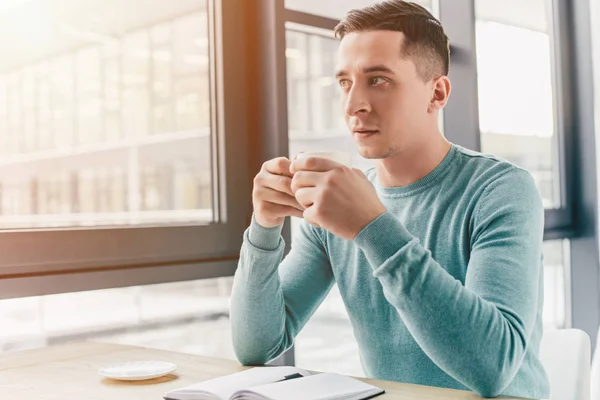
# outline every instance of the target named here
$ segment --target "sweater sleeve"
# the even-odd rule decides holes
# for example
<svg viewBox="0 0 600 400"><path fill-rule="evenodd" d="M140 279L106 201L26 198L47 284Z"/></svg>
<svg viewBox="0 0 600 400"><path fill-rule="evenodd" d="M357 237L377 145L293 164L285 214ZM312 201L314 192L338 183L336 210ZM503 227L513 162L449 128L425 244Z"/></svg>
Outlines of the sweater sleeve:
<svg viewBox="0 0 600 400"><path fill-rule="evenodd" d="M332 287L334 280L332 271L322 239L317 229L301 220L299 233L294 237L290 253L283 260L284 244L280 228L265 229L253 220L252 224L245 233L238 268L235 275L232 292L230 313L234 351L239 361L245 365L265 364L285 352L293 343L294 339L324 299Z"/></svg>
<svg viewBox="0 0 600 400"><path fill-rule="evenodd" d="M418 344L433 361L449 375L484 397L496 397L510 384L522 364L535 323L541 279L543 227L544 209L534 181L526 171L513 169L489 183L478 200L474 213L470 257L464 286L433 259L430 251L422 246L393 215L386 213L367 226L354 241L365 253L373 270L373 275L381 282L386 300L395 307Z"/></svg>

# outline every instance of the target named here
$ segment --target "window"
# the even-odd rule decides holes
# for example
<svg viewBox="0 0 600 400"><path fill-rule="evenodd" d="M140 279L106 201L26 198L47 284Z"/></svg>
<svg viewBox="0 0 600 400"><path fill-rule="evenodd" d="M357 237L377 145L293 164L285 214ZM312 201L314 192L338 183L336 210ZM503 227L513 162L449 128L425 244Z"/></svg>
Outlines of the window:
<svg viewBox="0 0 600 400"><path fill-rule="evenodd" d="M375 0L330 1L302 0L265 1L259 13L250 3L233 0L197 0L120 2L112 0L91 4L74 0L48 0L43 2L11 1L0 8L0 162L0 300L0 320L3 351L85 338L115 341L232 357L226 313L230 280L220 278L234 273L242 235L251 214L251 176L263 154L333 149L352 152L354 166L365 169L372 165L358 156L344 122L332 71L337 44L330 31L349 8L373 4ZM580 15L581 2L535 0L499 2L478 0L473 16L473 2L448 0L418 2L438 14L453 41L452 78L455 88L445 115L449 138L467 139L473 149L500 155L532 171L546 204L546 233L555 240L544 243L545 326L552 327L584 327L593 312L571 313L571 303L592 304L598 288L581 284L597 274L596 221L588 217L598 201L570 180L596 160L590 136L567 128L567 122L584 129L588 120L569 109L569 104L590 105L580 86L589 83L586 63L578 48L587 35L573 15ZM361 375L355 340L336 287L296 342L298 365ZM276 108L282 104L280 37L271 37L285 22L289 142L286 150L285 116ZM324 330L338 327L340 340L331 343ZM80 304L100 316L97 324L86 318ZM573 221L569 199L578 204L579 221ZM583 240L570 236L569 229L581 228ZM277 82L266 90L262 83L265 75ZM538 103L525 102L536 91L541 94ZM479 110L474 99L478 80L480 89ZM54 312L68 307L74 318ZM495 46L499 36L511 46ZM576 289L571 299L571 278ZM505 68L495 77L499 65Z"/></svg>
<svg viewBox="0 0 600 400"><path fill-rule="evenodd" d="M552 2L543 0L534 0L523 3L510 2L501 4L487 0L477 0L476 5L476 40L479 101L479 116L482 151L501 157L529 171L536 182L546 209L551 210L566 207L563 200L565 183L561 181L561 159L559 150L561 145L560 116L556 94L559 83L555 68L552 23L550 19ZM568 261L570 257L568 242L559 241L545 242L545 298L544 321L547 326L562 327L569 323L565 315L566 295L565 274L569 272Z"/></svg>
<svg viewBox="0 0 600 400"><path fill-rule="evenodd" d="M333 76L337 51L338 41L330 35L300 28L294 25L286 30L286 46L288 97L289 153L292 157L301 152L335 150L351 153L353 166L365 169L372 167L372 162L364 159L359 155L353 139L346 126L343 115L343 109L339 99L339 89Z"/></svg>
<svg viewBox="0 0 600 400"><path fill-rule="evenodd" d="M142 0L129 4L111 0L89 4L76 1L49 0L44 2L20 2L0 9L0 31L2 35L0 69L0 250L5 256L0 262L0 298L38 295L224 276L234 272L243 233L251 214L251 179L238 171L247 170L254 160L246 144L255 134L246 97L239 96L240 88L249 87L245 52L227 42L228 36L242 37L250 13L239 13L239 6L228 0L180 0L173 2Z"/></svg>
<svg viewBox="0 0 600 400"><path fill-rule="evenodd" d="M555 84L553 72L551 25L547 19L549 2L541 0L527 1L527 11L522 10L523 3L500 3L489 0L477 0L476 5L477 62L479 97L479 112L482 150L504 158L528 170L533 176L541 193L546 208L557 208L561 207L557 130L553 88Z"/></svg>
<svg viewBox="0 0 600 400"><path fill-rule="evenodd" d="M544 299L543 320L545 328L566 328L571 326L570 316L567 310L569 296L570 256L570 244L569 240L544 241Z"/></svg>
<svg viewBox="0 0 600 400"><path fill-rule="evenodd" d="M360 157L352 137L348 132L343 116L343 110L339 100L339 89L333 77L337 52L338 41L326 32L318 32L289 24L286 34L286 46L288 97L289 152L291 157L301 152L331 150L345 151L352 154L352 164L358 168L369 168L373 163ZM359 376L363 374L358 357L358 351L348 316L344 307L336 285L299 335L295 343L296 364L300 367L324 371L334 371ZM299 228L299 220L292 218L292 241ZM335 339L324 332L333 328L337 331Z"/></svg>
<svg viewBox="0 0 600 400"><path fill-rule="evenodd" d="M552 30L547 16L552 15L545 0L533 0L519 6L484 0L477 0L475 28L477 49L476 67L479 90L479 131L471 133L481 136L481 150L505 158L530 171L534 177L548 209L564 208L560 167L560 114L556 107L557 79L554 67ZM366 169L373 164L358 155L342 119L342 112L337 89L328 85L338 46L330 31L324 30L324 24L315 19L315 26L301 25L298 18L287 24L286 45L288 96L289 152L291 157L301 151L340 150L352 153L354 167ZM358 353L349 320L336 286L298 337L295 354L297 364L307 368L338 371L358 375L362 374ZM545 304L543 318L545 327L561 328L570 326L569 307L570 241L563 239L544 242L544 276ZM286 0L286 7L291 10L337 19L341 18L349 8L365 6L370 1L356 1L345 7L332 3ZM339 340L331 341L324 331L335 326ZM437 2L419 2L427 8L437 10ZM292 240L298 229L298 220L292 218ZM453 59L451 64L460 69L464 60ZM445 27L457 21L442 21ZM308 16L301 21L308 23Z"/></svg>
<svg viewBox="0 0 600 400"><path fill-rule="evenodd" d="M19 2L0 8L0 51L0 207L0 293L0 352L85 339L113 341L233 358L227 318L231 280L237 262L242 235L251 214L251 179L243 174L253 162L246 145L256 133L249 116L249 106L239 88L250 89L246 53L228 42L245 34L249 12L240 12L240 3L227 0L180 0L173 2L142 0L130 4L111 0L89 4L74 0L50 0L42 2ZM251 90L241 90L255 98Z"/></svg>
<svg viewBox="0 0 600 400"><path fill-rule="evenodd" d="M235 358L230 337L228 315L232 277L194 281L51 295L0 301L0 323L3 327L0 337L0 352L12 351L87 340L120 343L217 357Z"/></svg>
<svg viewBox="0 0 600 400"><path fill-rule="evenodd" d="M302 368L323 371L335 372L359 377L364 375L360 360L358 347L348 315L342 301L337 285L334 286L327 297L297 337L294 347L296 365ZM335 332L334 336L331 332Z"/></svg>
<svg viewBox="0 0 600 400"><path fill-rule="evenodd" d="M205 222L214 221L212 186L208 15L205 1L195 2L192 9L183 2L167 2L163 5L136 3L135 7L124 7L109 0L85 12L74 2L60 8L66 15L54 16L38 6L24 6L29 10L38 7L39 14L15 11L11 24L32 27L26 30L9 29L11 42L18 47L31 47L28 52L9 54L0 65L0 88L3 111L0 115L0 133L3 157L0 185L6 189L1 192L0 229ZM119 8L121 18L115 20L107 10Z"/></svg>

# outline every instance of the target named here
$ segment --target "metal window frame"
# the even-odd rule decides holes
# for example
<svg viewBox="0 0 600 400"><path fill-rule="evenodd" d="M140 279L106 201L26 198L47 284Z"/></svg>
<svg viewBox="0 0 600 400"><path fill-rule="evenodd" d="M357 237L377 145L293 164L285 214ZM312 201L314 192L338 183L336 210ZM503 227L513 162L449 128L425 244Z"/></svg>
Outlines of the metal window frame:
<svg viewBox="0 0 600 400"><path fill-rule="evenodd" d="M286 22L290 22L301 25L319 28L324 30L333 31L339 22L339 20L332 18L316 15L295 10L289 9L284 9L284 18Z"/></svg>
<svg viewBox="0 0 600 400"><path fill-rule="evenodd" d="M443 116L446 135L452 142L477 151L481 150L481 142L479 126L475 21L475 0L441 0L435 3L439 11L439 16L451 41L451 69L450 76L454 84L452 98L461 100L447 103ZM553 52L556 62L554 67L555 83L555 110L557 115L555 140L557 141L558 174L560 178L561 208L545 209L545 240L576 237L578 228L574 225L573 199L573 179L570 167L573 156L572 118L571 101L571 60L565 53L568 45L569 31L565 31L565 15L558 10L566 4L564 0L556 0L553 12L554 21L558 22L553 30ZM297 24L331 30L337 25L338 20L294 10L285 9L285 21Z"/></svg>
<svg viewBox="0 0 600 400"><path fill-rule="evenodd" d="M263 104L259 115L262 122L260 128L262 148L254 148L256 168L261 163L272 158L282 156L287 157L289 152L288 121L287 93L286 34L285 22L289 11L285 9L284 0L256 0L257 20L255 20L256 31L254 32L259 41L258 64L258 70L262 79L256 79L260 86L259 93ZM277 359L272 361L270 365L295 365L295 348L293 346ZM282 230L282 235L286 244L285 254L289 253L291 240L291 231L290 218L287 218Z"/></svg>
<svg viewBox="0 0 600 400"><path fill-rule="evenodd" d="M116 227L98 227L91 229L65 229L4 231L0 232L0 299L95 289L167 282L232 275L236 267L244 229L248 226L252 212L250 198L252 181L247 173L252 165L248 149L257 130L251 123L250 105L254 95L240 96L239 88L251 87L246 63L251 53L249 44L241 52L237 43L246 35L248 27L247 7L240 7L236 0L214 0L209 3L210 29L214 39L211 45L211 73L213 89L212 114L214 192L219 193L218 212L220 222L205 225Z"/></svg>
<svg viewBox="0 0 600 400"><path fill-rule="evenodd" d="M475 0L440 0L440 19L452 43L451 52L451 68L450 77L453 83L453 92L444 112L445 134L452 142L477 151L481 151L481 140L479 124L475 18ZM553 48L554 59L561 64L553 66L555 81L555 96L556 132L555 138L558 162L557 168L560 179L561 208L545 209L545 240L568 238L576 236L576 229L573 218L572 187L573 180L569 170L569 161L573 159L570 145L572 142L570 110L570 59L564 55L565 41L569 34L564 28L564 22L558 19L554 10L555 22ZM559 5L558 0L554 3Z"/></svg>
<svg viewBox="0 0 600 400"><path fill-rule="evenodd" d="M596 136L595 126L592 45L592 33L590 4L588 0L560 1L556 12L563 20L565 30L571 33L565 42L565 47L568 51L563 58L570 61L569 83L571 90L570 94L573 101L571 111L572 124L569 128L572 132L572 140L567 142L570 150L566 153L573 158L566 160L567 174L571 178L574 222L577 229L577 236L571 240L570 264L571 268L570 284L571 300L571 326L585 331L590 337L594 350L600 323L600 238L598 230L598 184Z"/></svg>

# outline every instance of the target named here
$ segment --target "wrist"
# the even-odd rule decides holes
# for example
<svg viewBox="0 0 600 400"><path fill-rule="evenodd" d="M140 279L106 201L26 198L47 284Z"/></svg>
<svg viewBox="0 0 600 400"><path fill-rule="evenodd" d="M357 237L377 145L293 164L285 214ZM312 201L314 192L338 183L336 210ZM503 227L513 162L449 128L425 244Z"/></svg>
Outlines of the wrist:
<svg viewBox="0 0 600 400"><path fill-rule="evenodd" d="M271 227L265 227L259 224L254 213L248 234L248 240L253 246L263 250L271 251L276 249L280 246L281 236L282 224Z"/></svg>
<svg viewBox="0 0 600 400"><path fill-rule="evenodd" d="M285 220L284 218L278 218L272 221L266 220L256 213L253 214L253 219L256 224L265 229L271 229L276 228L282 226Z"/></svg>
<svg viewBox="0 0 600 400"><path fill-rule="evenodd" d="M375 269L396 253L400 249L408 244L413 240L416 240L398 219L392 213L386 212L378 217L369 224L355 237L354 242L365 254L371 266Z"/></svg>
<svg viewBox="0 0 600 400"><path fill-rule="evenodd" d="M354 235L353 239L355 239L366 227L370 225L388 211L382 205L382 207L367 214L360 224L359 223L354 231Z"/></svg>

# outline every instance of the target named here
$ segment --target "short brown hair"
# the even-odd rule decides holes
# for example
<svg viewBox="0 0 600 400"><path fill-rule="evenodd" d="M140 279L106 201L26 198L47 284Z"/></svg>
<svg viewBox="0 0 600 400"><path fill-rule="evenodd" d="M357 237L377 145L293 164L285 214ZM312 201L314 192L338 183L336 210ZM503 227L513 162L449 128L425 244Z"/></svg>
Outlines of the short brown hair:
<svg viewBox="0 0 600 400"><path fill-rule="evenodd" d="M379 3L367 6L363 8L349 11L346 16L335 28L336 38L343 39L348 33L364 31L385 30L402 32L405 38L401 55L412 59L416 66L418 73L426 82L438 75L449 75L449 61L450 55L449 40L440 23L429 11L417 4L401 0L388 0Z"/></svg>

